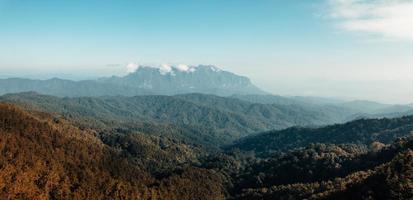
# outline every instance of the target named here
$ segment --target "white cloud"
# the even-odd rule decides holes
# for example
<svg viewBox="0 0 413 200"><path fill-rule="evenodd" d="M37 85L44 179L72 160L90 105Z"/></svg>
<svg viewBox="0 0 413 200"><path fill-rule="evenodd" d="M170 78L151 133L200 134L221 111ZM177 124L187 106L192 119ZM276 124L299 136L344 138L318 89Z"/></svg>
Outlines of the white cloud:
<svg viewBox="0 0 413 200"><path fill-rule="evenodd" d="M163 64L159 66L159 72L163 75L167 74L171 72L172 72L172 66L168 64Z"/></svg>
<svg viewBox="0 0 413 200"><path fill-rule="evenodd" d="M132 73L136 71L139 67L139 64L138 64L134 62L131 62L126 65L126 69L127 73Z"/></svg>
<svg viewBox="0 0 413 200"><path fill-rule="evenodd" d="M162 64L158 65L154 64L150 65L141 65L135 62L131 62L126 65L126 69L127 73L132 73L136 71L140 68L151 68L156 69L158 70L160 74L165 75L169 74L175 76L175 72L179 71L188 73L195 72L198 67L199 66L195 66L184 64L173 65L167 64ZM221 71L220 69L214 66L210 66L211 70L217 71Z"/></svg>
<svg viewBox="0 0 413 200"><path fill-rule="evenodd" d="M413 0L329 0L329 16L338 20L339 22L339 27L344 30L349 31L364 33L371 35L375 35L388 40L409 41L413 41Z"/></svg>
<svg viewBox="0 0 413 200"><path fill-rule="evenodd" d="M175 67L179 70L182 71L187 71L191 68L187 65L185 64L179 64Z"/></svg>

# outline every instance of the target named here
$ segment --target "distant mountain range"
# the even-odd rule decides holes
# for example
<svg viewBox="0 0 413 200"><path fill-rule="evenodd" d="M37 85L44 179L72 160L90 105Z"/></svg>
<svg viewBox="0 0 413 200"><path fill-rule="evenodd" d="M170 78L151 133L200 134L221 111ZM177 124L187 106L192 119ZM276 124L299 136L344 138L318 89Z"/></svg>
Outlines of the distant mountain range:
<svg viewBox="0 0 413 200"><path fill-rule="evenodd" d="M236 94L266 94L251 82L247 77L240 76L233 73L222 70L215 66L209 65L187 66L179 65L181 66L166 66L160 67L140 66L133 72L123 77L116 77L116 76L94 80L74 81L55 78L47 80L35 80L18 78L0 79L0 94L33 91L48 95L77 97L82 96L110 96L121 95L125 96L148 95L169 95L189 93L198 93L213 94L223 96L228 96Z"/></svg>
<svg viewBox="0 0 413 200"><path fill-rule="evenodd" d="M338 116L347 116L347 118L341 121L350 121L355 119L366 118L381 118L385 117L390 118L408 116L413 114L413 104L385 104L372 101L359 100L347 101L338 99L317 97L294 96L290 97L289 96L267 95L253 95L235 95L231 96L231 97L255 103L268 104L286 105L295 106L300 106L309 108L313 108L321 110L328 110L337 112Z"/></svg>

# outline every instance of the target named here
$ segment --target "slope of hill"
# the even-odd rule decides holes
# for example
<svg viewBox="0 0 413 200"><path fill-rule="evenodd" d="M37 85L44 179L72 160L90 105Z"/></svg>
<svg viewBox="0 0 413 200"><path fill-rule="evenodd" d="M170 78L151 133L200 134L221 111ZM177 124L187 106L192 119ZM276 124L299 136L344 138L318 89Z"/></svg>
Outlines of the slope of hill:
<svg viewBox="0 0 413 200"><path fill-rule="evenodd" d="M348 118L350 119L358 119L362 118L366 119L383 118L398 118L400 117L413 115L413 108L409 106L401 105L394 105L396 106L391 106L387 108L378 110L370 114L362 113L358 113L353 115Z"/></svg>
<svg viewBox="0 0 413 200"><path fill-rule="evenodd" d="M196 94L172 96L101 97L97 98L88 97L78 98L61 98L31 93L23 93L1 96L0 101L14 103L50 112L55 112L70 118L84 127L101 128L124 131L142 131L148 133L152 129L158 134L166 132L172 127L174 133L173 137L181 139L185 138L187 141L218 146L229 142L252 133L275 129L281 129L293 126L316 126L340 122L340 116L333 117L332 113L328 114L314 109L308 109L298 106L257 104L230 98L226 98L209 95Z"/></svg>
<svg viewBox="0 0 413 200"><path fill-rule="evenodd" d="M283 96L266 94L260 95L255 94L239 95L240 94L231 96L231 97L235 98L256 103L269 104L274 104L287 105L296 104L294 105L300 104L324 106L325 105L336 105L341 104L346 102L347 101L333 98L314 97L308 96Z"/></svg>
<svg viewBox="0 0 413 200"><path fill-rule="evenodd" d="M393 105L391 106L390 106L380 109L374 111L375 114L388 113L401 113L408 112L413 110L413 107L408 105Z"/></svg>
<svg viewBox="0 0 413 200"><path fill-rule="evenodd" d="M305 107L307 109L315 109L323 112L333 117L341 116L340 120L341 122L364 118L381 118L385 117L390 118L395 118L405 116L412 115L413 111L412 105L408 104L384 104L372 101L363 101L359 100L353 101L348 101L336 99L315 97L308 97L292 96L294 97L271 95L258 95L250 94L248 95L233 95L231 97L255 103L267 104L290 105Z"/></svg>
<svg viewBox="0 0 413 200"><path fill-rule="evenodd" d="M203 65L197 66L186 66L185 68L174 66L165 66L161 68L141 66L134 72L123 77L112 77L95 80L75 81L59 79L56 78L47 80L34 80L17 78L5 79L0 79L0 94L23 92L33 91L48 95L77 97L84 96L113 96L117 95L130 96L154 94L161 95L170 95L196 92L226 96L237 94L264 94L264 92L254 86L247 77L239 76L230 72L224 71L214 66Z"/></svg>
<svg viewBox="0 0 413 200"><path fill-rule="evenodd" d="M407 137L399 140L392 145L379 148L374 147L370 150L366 152L367 149L361 149L354 145L325 145L319 144L296 150L284 154L271 156L267 159L252 164L239 173L241 175L237 178L235 199L409 199L413 198L412 188L413 190L413 152L410 150L413 146L413 137Z"/></svg>
<svg viewBox="0 0 413 200"><path fill-rule="evenodd" d="M269 104L288 105L295 105L303 103L301 101L297 101L291 98L277 95L255 95L249 94L251 95L232 95L231 97L246 101L253 102L251 103Z"/></svg>
<svg viewBox="0 0 413 200"><path fill-rule="evenodd" d="M409 199L413 198L413 188L412 184L413 176L413 151L407 151L396 156L389 162L368 170L355 172L345 177L322 181L303 184L304 183L298 183L286 185L275 185L268 187L244 189L242 192L236 195L234 199L246 199L250 200L267 199L350 199Z"/></svg>
<svg viewBox="0 0 413 200"><path fill-rule="evenodd" d="M308 146L312 143L343 144L349 143L363 145L368 145L375 141L387 144L400 137L410 134L413 130L413 116L390 119L363 119L350 122L343 124L333 125L320 128L303 128L295 127L279 131L272 131L251 136L242 139L238 141L233 145L228 148L233 149L238 149L242 151L252 151L259 155L263 154L267 155L274 152Z"/></svg>
<svg viewBox="0 0 413 200"><path fill-rule="evenodd" d="M149 154L162 158L164 154L170 159L179 161L188 159L187 154L177 148L174 152L165 147L157 148L152 139L135 139L134 146L121 147L117 149L128 149L138 157L146 158L140 162L129 159L113 148L102 143L99 138L95 137L93 132L80 130L63 119L56 118L44 113L30 114L8 104L0 104L0 154L0 196L9 199L158 199L221 199L223 194L221 178L212 171L189 166L178 170L172 168L168 176L153 176L146 168L152 164ZM160 163L159 168L170 161L153 158ZM170 141L164 144L175 146ZM177 159L172 155L182 155ZM123 142L114 142L120 144Z"/></svg>
<svg viewBox="0 0 413 200"><path fill-rule="evenodd" d="M48 94L56 96L92 96L115 95L120 95L131 96L139 94L143 95L152 94L152 91L141 89L137 90L136 88L132 87L115 85L102 82L98 82L93 80L79 81L74 81L55 78L46 80L36 80L17 78L10 78L8 79L0 79L0 94L34 91L44 94Z"/></svg>
<svg viewBox="0 0 413 200"><path fill-rule="evenodd" d="M391 106L391 105L379 103L378 102L370 101L354 100L356 101L351 101L342 103L339 105L346 108L350 108L356 110L357 110L362 113L372 113Z"/></svg>

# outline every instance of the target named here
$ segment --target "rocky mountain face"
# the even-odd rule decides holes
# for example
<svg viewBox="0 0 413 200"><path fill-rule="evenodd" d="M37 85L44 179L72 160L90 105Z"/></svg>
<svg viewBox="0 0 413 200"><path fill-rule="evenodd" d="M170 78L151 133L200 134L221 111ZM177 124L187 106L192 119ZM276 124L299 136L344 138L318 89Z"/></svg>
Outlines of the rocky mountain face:
<svg viewBox="0 0 413 200"><path fill-rule="evenodd" d="M108 96L119 95L130 96L156 94L161 95L170 95L188 93L202 93L226 96L237 94L265 94L260 89L253 85L247 77L240 76L220 69L214 66L207 65L191 66L164 66L158 67L140 66L133 72L123 77L112 77L95 80L73 81L54 78L55 79L43 80L17 79L18 78L0 80L0 94L31 91L58 96Z"/></svg>
<svg viewBox="0 0 413 200"><path fill-rule="evenodd" d="M100 82L105 83L110 83L116 85L131 87L136 87L143 90L150 91L157 94L165 94L169 95L187 93L199 93L214 94L222 96L226 96L234 94L265 94L259 89L253 85L247 77L239 76L230 72L224 71L214 66L206 65L198 65L200 66L183 67L165 66L158 68L143 66L139 67L136 71L124 77L114 77L106 79L101 79Z"/></svg>

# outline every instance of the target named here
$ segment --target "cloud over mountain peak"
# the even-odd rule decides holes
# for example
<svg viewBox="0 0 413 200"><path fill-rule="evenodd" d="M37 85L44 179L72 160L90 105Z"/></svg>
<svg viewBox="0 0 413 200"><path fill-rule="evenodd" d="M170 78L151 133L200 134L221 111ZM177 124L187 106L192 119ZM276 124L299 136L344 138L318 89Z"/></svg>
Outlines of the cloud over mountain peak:
<svg viewBox="0 0 413 200"><path fill-rule="evenodd" d="M131 62L126 65L126 72L129 74L133 73L139 70L139 69L150 68L156 69L158 70L160 74L165 75L175 75L175 72L185 72L189 73L194 72L198 69L201 68L207 69L214 72L218 72L222 71L221 69L215 66L211 65L192 65L182 64L172 65L168 64L152 65L141 65L135 62Z"/></svg>

